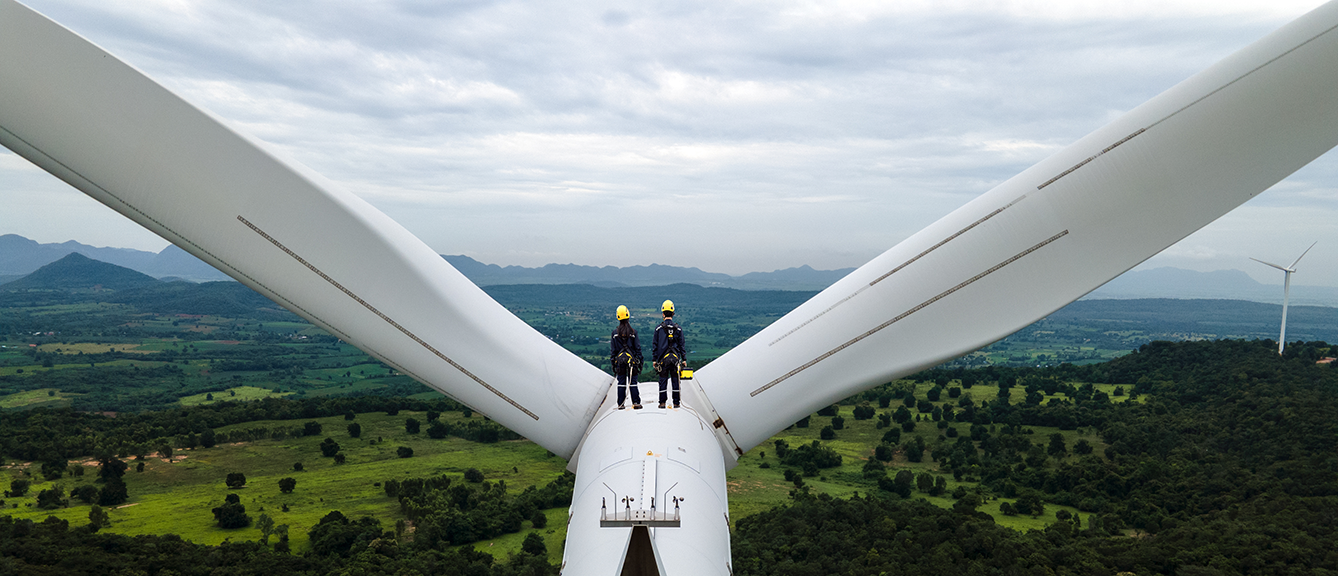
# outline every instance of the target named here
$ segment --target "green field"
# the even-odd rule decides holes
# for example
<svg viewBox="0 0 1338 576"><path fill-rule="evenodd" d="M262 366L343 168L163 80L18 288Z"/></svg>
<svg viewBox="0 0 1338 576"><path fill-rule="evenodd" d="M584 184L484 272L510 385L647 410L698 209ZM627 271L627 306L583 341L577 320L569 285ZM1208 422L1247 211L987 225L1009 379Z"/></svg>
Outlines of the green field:
<svg viewBox="0 0 1338 576"><path fill-rule="evenodd" d="M386 530L403 518L395 499L387 497L379 484L386 480L463 474L466 468L479 468L489 481L504 480L513 494L531 485L542 486L563 473L565 462L525 439L486 445L455 438L434 441L423 434L407 434L403 422L410 417L426 422L425 413L404 411L393 417L382 413L360 413L355 420L362 428L361 438L349 438L344 417L278 421L256 421L217 429L222 432L246 428L298 428L312 420L324 428L321 435L247 442L177 451L171 463L157 455L146 458L144 472L127 472L130 502L111 511L113 532L132 534L174 533L197 543L216 544L225 540L259 540L258 528L226 530L216 527L210 511L231 491L222 483L229 472L246 473L247 486L237 491L253 520L263 512L289 527L294 551L306 547L306 532L327 513L336 509L351 517L366 515L379 519ZM830 417L813 415L807 428L791 427L747 453L727 475L731 521L785 504L793 487L775 455L774 440L785 440L793 447L819 440L820 429L832 422ZM811 491L839 496L877 492L877 484L864 478L861 471L886 430L874 419L855 420L848 405L838 411L845 424L835 439L823 442L842 456L843 463L803 482ZM0 481L26 476L34 481L28 497L8 502L11 515L39 520L49 514L70 520L73 525L86 523L89 506L74 501L67 509L37 510L32 504L35 493L59 483L68 491L97 477L90 460L88 473L43 483L34 463L10 463ZM1053 522L1057 510L1078 510L1048 504L1044 516L1011 516L1000 513L1000 505L1014 500L987 493L983 510L1003 525L1021 530L1040 529ZM559 563L565 531L565 508L544 511L551 521L543 533L552 559ZM1105 447L1094 431L1033 427L1031 439L1043 445L1051 433L1060 432L1070 446L1082 438L1100 451ZM500 556L518 549L528 527L522 532L476 543L475 547ZM940 429L926 417L912 433L902 435L903 444L918 435L930 446L943 441L948 428ZM938 466L927 454L921 463L911 463L899 452L887 468L889 475L903 469L939 474ZM342 466L321 455L318 445L326 436L337 440L348 460ZM935 497L916 491L913 496L949 509L956 500L947 495ZM897 386L913 390L917 398L924 398L932 384L901 381ZM238 387L236 400L273 395L260 388ZM979 398L995 398L998 386L977 385L967 392ZM298 489L286 496L277 489L279 478L295 477ZM949 494L957 487L976 490L979 483L955 480L945 473ZM400 446L412 447L415 456L401 460L394 451ZM460 412L445 412L440 418L455 423L465 418ZM968 423L949 423L962 435L970 435ZM902 405L899 399L878 413L889 412ZM1012 392L1018 402L1025 393L1016 387ZM292 471L295 462L303 463L304 471ZM945 394L939 404L956 403Z"/></svg>
<svg viewBox="0 0 1338 576"><path fill-rule="evenodd" d="M176 451L171 463L157 455L144 459L144 472L136 472L134 460L125 476L131 500L109 512L114 523L108 531L126 534L175 534L196 543L217 544L226 540L260 540L258 528L218 529L209 510L221 504L229 492L238 493L252 520L263 513L288 526L294 551L305 550L308 530L330 511L339 510L349 517L370 516L380 519L384 529L391 529L401 516L397 500L387 497L380 485L385 480L461 474L468 468L478 468L488 481L505 480L509 491L517 492L531 485L545 485L561 475L566 463L534 444L523 440L484 445L455 438L433 440L422 434L408 435L403 426L409 416L425 422L425 414L405 411L394 417L381 413L359 414L355 420L362 428L361 438L348 437L345 418L335 417L285 421L258 421L221 429L301 425L314 420L323 426L322 435L231 444ZM36 493L60 483L68 492L81 484L93 483L98 472L94 462L86 459L87 473L46 483L31 463L11 463L0 477L6 487L13 478L25 477L34 481L27 498L6 500L9 515L40 520L50 515L69 520L73 526L85 524L91 506L72 499L68 508L41 511L32 505ZM555 561L560 561L566 509L546 511L552 521L543 533ZM498 556L518 547L528 529L519 534L477 544ZM348 461L340 466L322 455L318 446L327 435L340 443ZM230 491L223 481L231 471L246 474L247 486ZM298 480L293 494L281 494L277 481L287 476ZM415 451L411 458L398 458L396 448L406 445ZM461 420L459 412L442 414L444 420ZM301 461L304 471L295 472L292 465Z"/></svg>

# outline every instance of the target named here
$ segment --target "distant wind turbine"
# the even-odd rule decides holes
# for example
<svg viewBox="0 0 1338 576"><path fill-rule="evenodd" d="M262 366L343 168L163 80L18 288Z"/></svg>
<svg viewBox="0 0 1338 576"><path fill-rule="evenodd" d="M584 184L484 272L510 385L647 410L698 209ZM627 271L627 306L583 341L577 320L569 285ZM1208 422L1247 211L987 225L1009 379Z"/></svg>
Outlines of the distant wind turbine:
<svg viewBox="0 0 1338 576"><path fill-rule="evenodd" d="M1279 339L1279 354L1282 355L1285 345L1285 337L1289 294L1290 276L1295 270L1296 265L1317 242L1312 244L1309 248L1288 267L1281 266L1267 262L1251 257L1251 259L1261 263L1283 271L1284 273L1284 299L1282 311L1281 329Z"/></svg>

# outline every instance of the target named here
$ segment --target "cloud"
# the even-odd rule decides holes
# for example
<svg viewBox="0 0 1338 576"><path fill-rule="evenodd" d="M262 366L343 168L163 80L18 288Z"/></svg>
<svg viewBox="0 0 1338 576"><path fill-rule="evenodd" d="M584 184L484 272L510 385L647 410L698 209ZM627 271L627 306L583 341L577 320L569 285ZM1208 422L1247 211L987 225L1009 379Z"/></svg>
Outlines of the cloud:
<svg viewBox="0 0 1338 576"><path fill-rule="evenodd" d="M735 273L803 265L832 268L858 265L989 188L1310 8L1315 2L1187 1L850 1L620 3L588 1L554 4L507 1L259 2L32 0L29 4L104 46L191 100L364 197L443 253L462 253L500 264L540 265L551 261L627 265L656 261ZM1246 217L1323 224L1293 211L1333 212L1334 163L1324 159L1160 258L1191 262L1194 254L1243 253ZM665 213L689 236L673 256L609 248L605 230L615 225L649 232ZM8 201L33 169L0 160L0 192ZM112 215L81 222L69 230L119 229ZM18 218L54 220L31 203ZM1256 225L1248 234L1265 243L1268 233ZM1280 217L1254 207L1278 207Z"/></svg>

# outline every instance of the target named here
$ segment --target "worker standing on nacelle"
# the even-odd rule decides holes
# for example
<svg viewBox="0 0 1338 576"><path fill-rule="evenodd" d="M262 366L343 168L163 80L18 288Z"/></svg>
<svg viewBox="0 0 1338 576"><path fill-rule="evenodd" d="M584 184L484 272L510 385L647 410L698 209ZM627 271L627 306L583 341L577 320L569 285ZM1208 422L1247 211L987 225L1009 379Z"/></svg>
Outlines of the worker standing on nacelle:
<svg viewBox="0 0 1338 576"><path fill-rule="evenodd" d="M667 300L662 303L663 322L655 328L653 343L653 359L655 369L659 376L659 407L662 409L666 407L668 381L672 379L672 399L674 408L678 408L680 403L680 377L679 370L686 365L686 353L682 329L673 321L674 311L673 301Z"/></svg>
<svg viewBox="0 0 1338 576"><path fill-rule="evenodd" d="M643 357L636 330L629 325L630 313L626 306L619 305L615 314L620 323L611 336L611 364L617 379L617 404L619 410L624 410L627 388L630 384L633 409L642 409L637 380L642 368Z"/></svg>

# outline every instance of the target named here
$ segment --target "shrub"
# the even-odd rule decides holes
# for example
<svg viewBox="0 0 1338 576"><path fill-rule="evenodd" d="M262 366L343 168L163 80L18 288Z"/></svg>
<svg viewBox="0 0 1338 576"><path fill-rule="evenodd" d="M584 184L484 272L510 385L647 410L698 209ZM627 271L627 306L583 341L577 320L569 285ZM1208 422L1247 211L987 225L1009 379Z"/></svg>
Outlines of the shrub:
<svg viewBox="0 0 1338 576"><path fill-rule="evenodd" d="M353 438L359 438L361 434L361 427L359 423L354 422L347 425L347 431L349 436Z"/></svg>
<svg viewBox="0 0 1338 576"><path fill-rule="evenodd" d="M464 472L464 477L468 482L475 483L483 482L484 476L482 472L475 468L469 468Z"/></svg>
<svg viewBox="0 0 1338 576"><path fill-rule="evenodd" d="M320 445L320 448L323 455L327 457L333 457L339 452L341 448L339 444L331 438L327 437Z"/></svg>
<svg viewBox="0 0 1338 576"><path fill-rule="evenodd" d="M238 472L234 472L227 474L225 484L231 489L236 489L245 486L246 480L244 473Z"/></svg>
<svg viewBox="0 0 1338 576"><path fill-rule="evenodd" d="M294 478L286 477L279 480L278 483L281 492L285 494L292 493L297 482Z"/></svg>
<svg viewBox="0 0 1338 576"><path fill-rule="evenodd" d="M835 430L840 430L844 429L844 424L845 418L838 416L832 418L831 427Z"/></svg>
<svg viewBox="0 0 1338 576"><path fill-rule="evenodd" d="M409 447L405 446L399 446L396 451L399 458L408 458L413 456L413 449Z"/></svg>
<svg viewBox="0 0 1338 576"><path fill-rule="evenodd" d="M836 438L835 430L834 430L833 426L826 426L820 430L820 438L823 440L831 440Z"/></svg>
<svg viewBox="0 0 1338 576"><path fill-rule="evenodd" d="M405 427L406 431L410 434L418 434L420 430L421 423L415 418L408 418L405 422Z"/></svg>
<svg viewBox="0 0 1338 576"><path fill-rule="evenodd" d="M322 426L319 422L311 421L304 424L303 429L303 436L309 436L320 435L322 432Z"/></svg>

